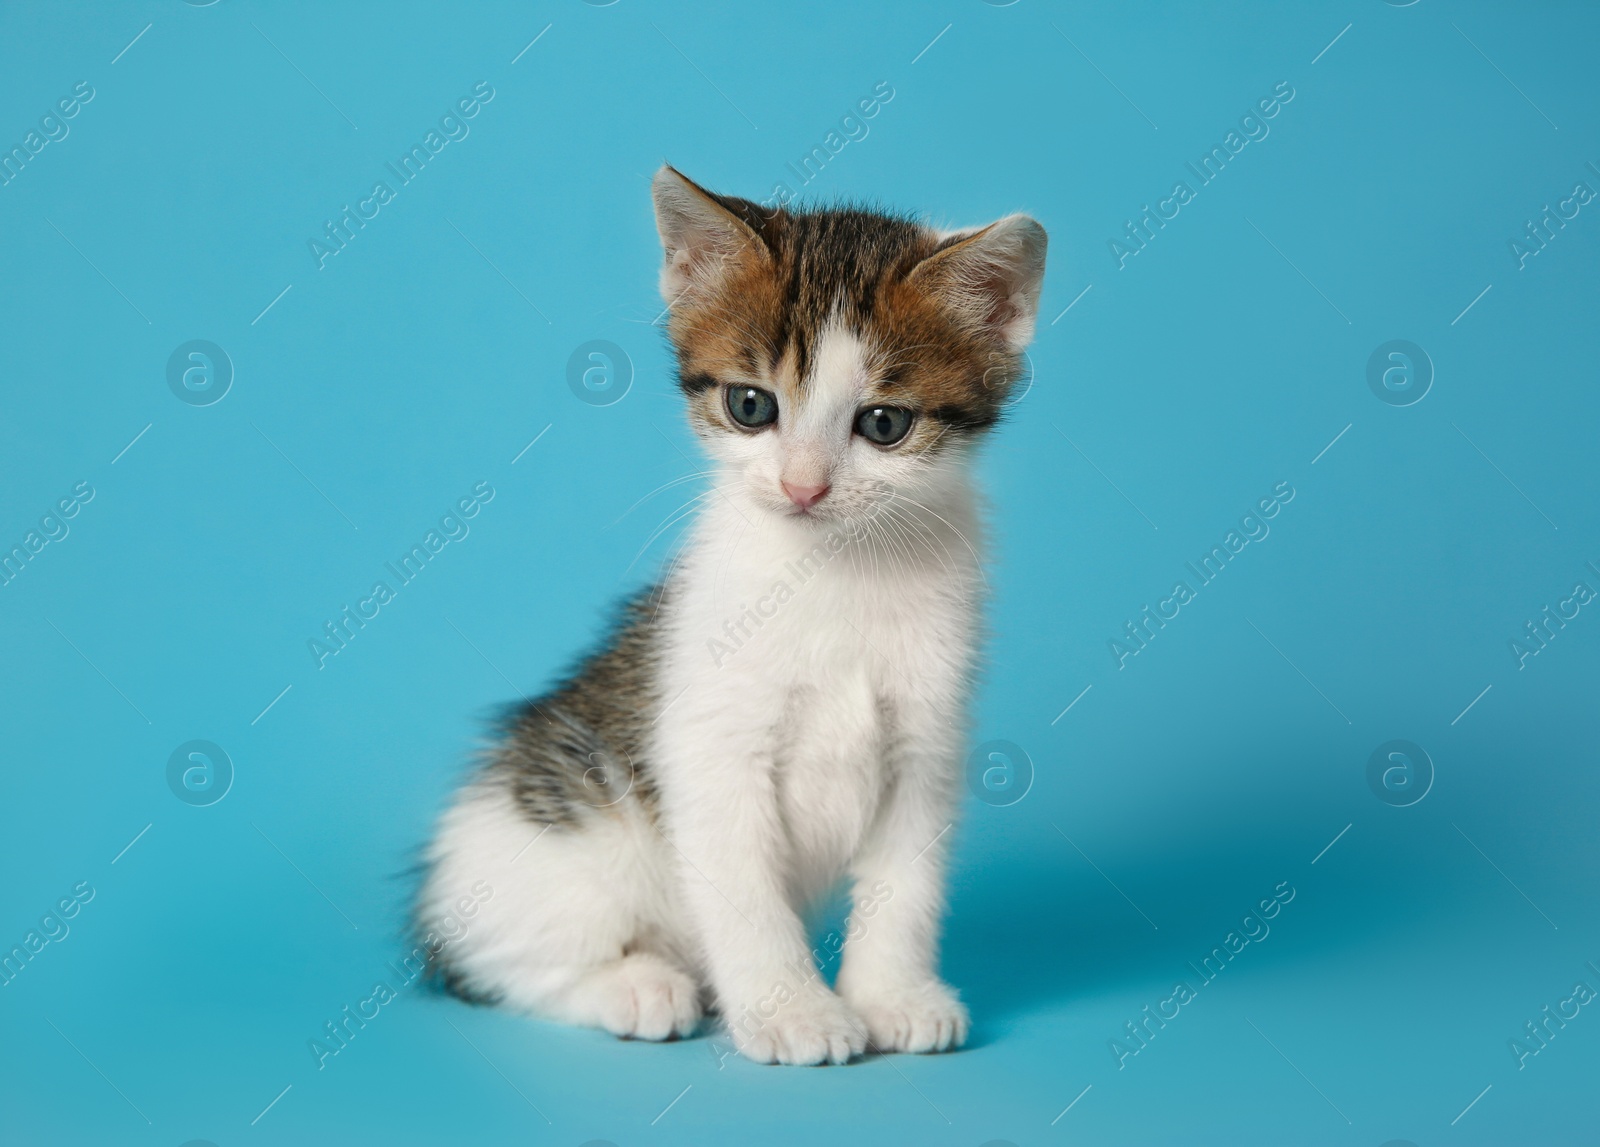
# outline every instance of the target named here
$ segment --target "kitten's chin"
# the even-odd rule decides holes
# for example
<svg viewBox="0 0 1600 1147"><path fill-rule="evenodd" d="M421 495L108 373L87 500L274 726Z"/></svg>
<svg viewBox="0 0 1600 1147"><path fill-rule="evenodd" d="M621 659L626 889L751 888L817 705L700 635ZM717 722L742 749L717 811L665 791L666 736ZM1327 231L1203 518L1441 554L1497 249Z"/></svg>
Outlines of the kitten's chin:
<svg viewBox="0 0 1600 1147"><path fill-rule="evenodd" d="M773 508L768 512L798 529L825 530L838 524L840 519L835 515L821 508L801 509L792 505L788 505L780 508Z"/></svg>
<svg viewBox="0 0 1600 1147"><path fill-rule="evenodd" d="M808 509L802 509L786 501L781 504L761 500L756 503L760 510L767 518L796 531L822 533L848 524L850 515L839 512L837 508L824 505L814 506Z"/></svg>

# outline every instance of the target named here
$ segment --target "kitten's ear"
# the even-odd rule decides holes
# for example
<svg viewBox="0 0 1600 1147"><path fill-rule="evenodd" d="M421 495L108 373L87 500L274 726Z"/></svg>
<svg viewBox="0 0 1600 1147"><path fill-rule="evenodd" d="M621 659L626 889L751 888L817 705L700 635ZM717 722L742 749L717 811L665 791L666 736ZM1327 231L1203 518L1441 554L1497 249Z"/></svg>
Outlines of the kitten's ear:
<svg viewBox="0 0 1600 1147"><path fill-rule="evenodd" d="M742 257L768 258L766 246L752 227L711 194L668 165L663 165L653 178L652 189L656 220L665 255L659 283L663 297L670 306L686 293L706 289L718 283L730 262ZM727 200L741 205L743 201Z"/></svg>
<svg viewBox="0 0 1600 1147"><path fill-rule="evenodd" d="M1029 216L1014 214L976 231L952 235L941 249L917 265L910 274L910 282L943 301L966 325L974 326L990 337L999 339L1012 353L1018 353L1031 342L1045 264L1047 236L1041 225Z"/></svg>

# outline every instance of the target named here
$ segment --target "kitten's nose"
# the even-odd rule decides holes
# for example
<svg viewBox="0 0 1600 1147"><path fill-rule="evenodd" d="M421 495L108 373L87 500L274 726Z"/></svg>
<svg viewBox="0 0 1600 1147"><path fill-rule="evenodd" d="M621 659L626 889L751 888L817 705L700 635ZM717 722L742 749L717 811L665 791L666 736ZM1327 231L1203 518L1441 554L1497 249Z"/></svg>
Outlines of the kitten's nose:
<svg viewBox="0 0 1600 1147"><path fill-rule="evenodd" d="M815 485L796 485L785 481L781 481L782 488L790 501L802 510L808 510L829 493L831 487L827 484Z"/></svg>

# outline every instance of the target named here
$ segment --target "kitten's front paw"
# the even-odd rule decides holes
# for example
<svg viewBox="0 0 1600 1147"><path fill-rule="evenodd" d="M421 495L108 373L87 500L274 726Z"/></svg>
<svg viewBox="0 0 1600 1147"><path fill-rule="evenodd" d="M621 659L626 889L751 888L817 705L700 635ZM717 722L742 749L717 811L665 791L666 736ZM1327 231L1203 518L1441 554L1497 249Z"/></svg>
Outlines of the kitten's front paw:
<svg viewBox="0 0 1600 1147"><path fill-rule="evenodd" d="M868 1029L841 999L825 988L808 990L778 1005L777 1012L763 1021L754 1007L737 1009L729 1020L729 1029L740 1052L755 1062L797 1065L842 1064L864 1052Z"/></svg>
<svg viewBox="0 0 1600 1147"><path fill-rule="evenodd" d="M879 1052L925 1053L952 1050L964 1044L969 1030L968 1011L948 986L935 979L913 987L895 988L849 997L850 1003L867 1025L872 1047Z"/></svg>

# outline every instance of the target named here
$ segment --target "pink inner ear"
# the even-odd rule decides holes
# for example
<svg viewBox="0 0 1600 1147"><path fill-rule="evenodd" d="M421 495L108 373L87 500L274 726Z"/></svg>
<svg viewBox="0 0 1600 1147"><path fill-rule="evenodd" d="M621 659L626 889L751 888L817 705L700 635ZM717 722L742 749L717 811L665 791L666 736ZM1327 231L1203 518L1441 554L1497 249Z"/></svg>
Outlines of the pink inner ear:
<svg viewBox="0 0 1600 1147"><path fill-rule="evenodd" d="M1024 309L1013 292L1015 283L1007 268L985 259L975 258L950 268L942 291L948 304L992 335L1006 339L1011 328L1024 314Z"/></svg>
<svg viewBox="0 0 1600 1147"><path fill-rule="evenodd" d="M671 274L679 278L683 288L706 288L712 286L723 270L743 255L749 245L744 238L731 229L686 226L678 237L678 245L673 249L669 266Z"/></svg>
<svg viewBox="0 0 1600 1147"><path fill-rule="evenodd" d="M989 266L990 273L984 276L973 287L976 305L984 310L983 322L987 327L1003 332L1020 316L1021 310L1011 292L1011 280L1002 269Z"/></svg>
<svg viewBox="0 0 1600 1147"><path fill-rule="evenodd" d="M1033 220L1010 218L974 234L956 238L913 272L913 278L923 277L929 289L942 296L948 305L989 334L1010 343L1026 341L1032 303L1029 295L1042 272L1044 233Z"/></svg>
<svg viewBox="0 0 1600 1147"><path fill-rule="evenodd" d="M711 194L669 167L663 167L652 182L658 228L667 254L662 285L669 302L692 288L711 288L720 277L726 264L741 257L759 241L747 223Z"/></svg>
<svg viewBox="0 0 1600 1147"><path fill-rule="evenodd" d="M705 263L705 255L702 251L697 259L695 248L688 246L678 248L673 254L672 265L674 272L687 277L695 271L697 263Z"/></svg>

